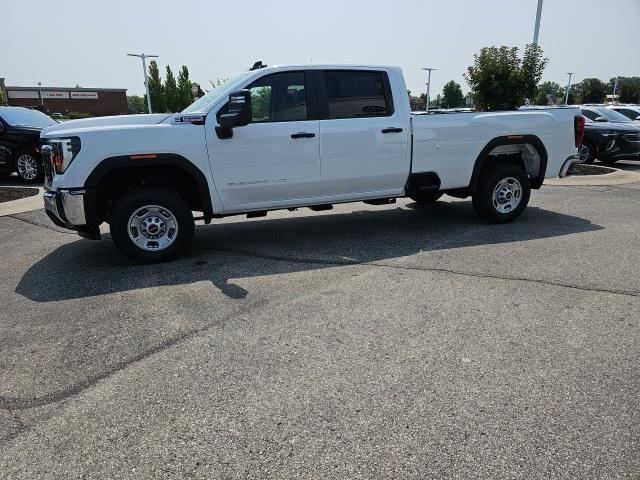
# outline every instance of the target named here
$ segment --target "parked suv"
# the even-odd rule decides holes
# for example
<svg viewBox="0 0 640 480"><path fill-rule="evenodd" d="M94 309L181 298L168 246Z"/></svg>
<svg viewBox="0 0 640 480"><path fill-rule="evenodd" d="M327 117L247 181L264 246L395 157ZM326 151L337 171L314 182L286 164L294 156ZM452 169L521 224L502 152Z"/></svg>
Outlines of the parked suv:
<svg viewBox="0 0 640 480"><path fill-rule="evenodd" d="M40 133L43 128L56 124L56 121L41 112L21 107L6 107L0 106L0 174L9 174L16 172L21 180L27 182L41 182L44 176L43 165L40 153Z"/></svg>
<svg viewBox="0 0 640 480"><path fill-rule="evenodd" d="M585 163L592 163L596 158L603 163L613 163L619 160L626 159L640 159L640 130L624 123L597 122L587 118L585 125L584 137L582 142L578 148L578 154L580 162Z"/></svg>

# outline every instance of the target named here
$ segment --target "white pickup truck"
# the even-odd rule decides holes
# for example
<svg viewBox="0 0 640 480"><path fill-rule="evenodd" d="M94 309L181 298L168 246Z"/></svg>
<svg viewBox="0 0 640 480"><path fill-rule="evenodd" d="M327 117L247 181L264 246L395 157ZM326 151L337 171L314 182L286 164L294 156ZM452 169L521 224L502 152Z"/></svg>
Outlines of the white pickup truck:
<svg viewBox="0 0 640 480"><path fill-rule="evenodd" d="M337 203L363 201L372 205L389 203L406 196L421 204L435 202L443 193L460 198L471 196L476 212L488 222L506 223L521 215L529 200L530 190L539 188L545 178L563 176L576 158L576 148L583 134L584 120L577 108L502 112L435 114L411 113L403 75L398 67L329 65L268 67L258 64L205 95L181 113L92 118L62 123L46 128L41 135L45 165L45 209L52 222L93 240L100 238L99 225L108 222L113 241L123 253L143 263L172 259L187 247L193 236L195 220L210 220L231 215L263 216L271 210L301 207L324 211Z"/></svg>

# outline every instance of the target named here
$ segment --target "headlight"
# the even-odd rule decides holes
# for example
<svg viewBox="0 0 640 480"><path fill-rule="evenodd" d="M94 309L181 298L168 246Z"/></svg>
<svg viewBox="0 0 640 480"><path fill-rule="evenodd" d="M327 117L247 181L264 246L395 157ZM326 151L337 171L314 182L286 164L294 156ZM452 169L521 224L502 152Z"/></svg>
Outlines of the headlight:
<svg viewBox="0 0 640 480"><path fill-rule="evenodd" d="M48 140L47 143L42 150L45 161L49 160L54 168L56 174L60 174L64 172L79 152L81 147L80 139L77 137L68 137L70 138L52 139Z"/></svg>

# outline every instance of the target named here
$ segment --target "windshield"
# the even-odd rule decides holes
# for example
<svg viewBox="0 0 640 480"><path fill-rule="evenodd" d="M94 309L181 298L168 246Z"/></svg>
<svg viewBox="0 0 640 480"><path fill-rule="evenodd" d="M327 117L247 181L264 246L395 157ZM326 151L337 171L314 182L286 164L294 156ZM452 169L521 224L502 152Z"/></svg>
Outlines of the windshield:
<svg viewBox="0 0 640 480"><path fill-rule="evenodd" d="M611 121L616 122L629 122L630 119L618 112L605 108L597 108L596 111L601 115Z"/></svg>
<svg viewBox="0 0 640 480"><path fill-rule="evenodd" d="M237 76L216 87L212 90L186 108L180 113L189 113L200 112L209 104L214 102L223 96L227 95L230 91L231 87L248 75L252 72L245 72Z"/></svg>
<svg viewBox="0 0 640 480"><path fill-rule="evenodd" d="M41 127L44 127L56 124L57 122L40 111L19 107L0 107L0 117L2 117L6 123L12 126Z"/></svg>

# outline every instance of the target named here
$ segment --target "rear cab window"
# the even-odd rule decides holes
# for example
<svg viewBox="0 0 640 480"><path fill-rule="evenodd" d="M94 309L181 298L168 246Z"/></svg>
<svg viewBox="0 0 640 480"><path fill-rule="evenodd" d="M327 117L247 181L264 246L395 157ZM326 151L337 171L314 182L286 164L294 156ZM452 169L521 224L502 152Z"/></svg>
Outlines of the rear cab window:
<svg viewBox="0 0 640 480"><path fill-rule="evenodd" d="M381 71L355 70L326 70L320 73L318 85L320 115L320 119L341 119L375 117L385 117L393 115L394 110L392 96L387 72Z"/></svg>

